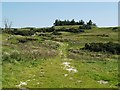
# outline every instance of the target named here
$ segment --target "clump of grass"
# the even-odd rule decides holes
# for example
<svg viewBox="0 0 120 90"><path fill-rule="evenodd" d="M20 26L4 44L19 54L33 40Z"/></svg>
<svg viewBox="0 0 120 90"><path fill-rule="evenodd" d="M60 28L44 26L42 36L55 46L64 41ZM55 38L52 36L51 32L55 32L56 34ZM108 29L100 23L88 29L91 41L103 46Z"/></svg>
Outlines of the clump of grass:
<svg viewBox="0 0 120 90"><path fill-rule="evenodd" d="M38 60L43 58L47 58L54 57L57 55L57 51L54 49L50 47L50 48L44 46L43 48L43 46L39 46L39 47L36 46L32 47L34 46L29 46L29 43L25 43L27 44L22 44L22 46L21 45L21 44L17 46L21 46L21 47L20 47L15 50L10 51L12 52L8 51L10 52L6 51L2 52L2 54L3 62L7 62L5 61L10 62L12 62L10 63L17 61L28 61L32 60L30 61L34 60Z"/></svg>
<svg viewBox="0 0 120 90"><path fill-rule="evenodd" d="M60 45L55 42L47 41L45 41L41 43L40 46L49 48L53 49L57 49Z"/></svg>

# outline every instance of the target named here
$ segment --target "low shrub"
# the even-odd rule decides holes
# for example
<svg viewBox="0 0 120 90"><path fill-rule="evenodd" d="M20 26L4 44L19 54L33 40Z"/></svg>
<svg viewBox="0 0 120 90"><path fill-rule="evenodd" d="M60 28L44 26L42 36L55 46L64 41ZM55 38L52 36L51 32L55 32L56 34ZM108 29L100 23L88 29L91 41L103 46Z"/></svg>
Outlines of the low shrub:
<svg viewBox="0 0 120 90"><path fill-rule="evenodd" d="M91 29L93 28L89 25L83 25L78 27L80 28L78 29Z"/></svg>
<svg viewBox="0 0 120 90"><path fill-rule="evenodd" d="M18 42L23 43L30 41L37 41L39 39L33 38L17 38Z"/></svg>
<svg viewBox="0 0 120 90"><path fill-rule="evenodd" d="M76 33L85 32L83 29L79 29L71 28L60 28L62 29L57 29L57 31L61 31L68 32Z"/></svg>
<svg viewBox="0 0 120 90"><path fill-rule="evenodd" d="M60 45L54 42L45 42L47 41L43 42L40 44L40 46L45 47L52 49L57 49Z"/></svg>
<svg viewBox="0 0 120 90"><path fill-rule="evenodd" d="M113 27L112 30L114 30L118 29L118 27Z"/></svg>
<svg viewBox="0 0 120 90"><path fill-rule="evenodd" d="M8 30L10 31L7 33L16 35L29 36L34 35L35 31L33 30L21 30L16 29L12 30Z"/></svg>
<svg viewBox="0 0 120 90"><path fill-rule="evenodd" d="M103 34L101 35L96 35L98 36L105 37L109 37L109 35L107 34Z"/></svg>
<svg viewBox="0 0 120 90"><path fill-rule="evenodd" d="M53 31L52 34L55 35L60 35L62 34L56 31Z"/></svg>
<svg viewBox="0 0 120 90"><path fill-rule="evenodd" d="M120 54L120 44L118 43L109 42L107 43L86 43L84 48L81 49L83 49L97 52L101 51L104 52L108 52L114 54Z"/></svg>

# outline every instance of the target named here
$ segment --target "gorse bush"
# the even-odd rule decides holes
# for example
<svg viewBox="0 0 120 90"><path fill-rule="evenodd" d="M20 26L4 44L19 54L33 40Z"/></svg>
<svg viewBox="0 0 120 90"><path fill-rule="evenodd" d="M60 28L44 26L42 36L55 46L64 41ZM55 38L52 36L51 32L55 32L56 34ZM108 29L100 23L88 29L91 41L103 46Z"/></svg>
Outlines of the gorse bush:
<svg viewBox="0 0 120 90"><path fill-rule="evenodd" d="M109 42L107 43L86 43L84 48L83 49L97 52L101 51L104 52L108 52L114 54L120 54L120 44L118 43Z"/></svg>

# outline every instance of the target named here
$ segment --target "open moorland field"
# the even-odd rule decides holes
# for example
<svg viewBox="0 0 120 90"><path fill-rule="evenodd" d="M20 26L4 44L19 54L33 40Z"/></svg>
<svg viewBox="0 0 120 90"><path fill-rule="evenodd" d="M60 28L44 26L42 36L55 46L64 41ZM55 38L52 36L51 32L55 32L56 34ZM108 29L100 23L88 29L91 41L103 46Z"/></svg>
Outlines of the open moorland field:
<svg viewBox="0 0 120 90"><path fill-rule="evenodd" d="M118 79L118 58L119 54L101 51L97 52L84 49L86 43L106 43L110 42L114 43L118 43L118 30L111 27L107 28L101 28L95 27L89 30L85 30L79 33L75 33L63 31L59 31L58 29L62 28L64 27L61 26L57 26L55 27L56 33L55 31L47 32L40 32L41 29L38 30L32 35L13 34L9 33L10 34L3 32L2 35L2 47L2 51L3 75L2 82L3 88L117 88L119 84ZM24 31L24 33L28 31L30 32L30 30L28 29L19 29L21 32ZM69 27L76 28L79 26L63 26L68 28ZM35 29L30 29L33 30Z"/></svg>

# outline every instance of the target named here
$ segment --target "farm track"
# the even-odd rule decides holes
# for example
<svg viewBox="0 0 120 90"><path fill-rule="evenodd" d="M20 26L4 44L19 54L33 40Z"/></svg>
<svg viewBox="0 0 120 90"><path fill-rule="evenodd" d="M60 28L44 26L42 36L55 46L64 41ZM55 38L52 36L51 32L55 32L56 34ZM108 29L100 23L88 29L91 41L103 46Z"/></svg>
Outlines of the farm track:
<svg viewBox="0 0 120 90"><path fill-rule="evenodd" d="M67 49L68 44L60 42L58 42L54 41L60 45L59 50L58 48L59 52L58 55L54 58L46 60L45 60L40 66L36 67L40 69L36 71L39 71L40 73L36 75L34 73L38 73L36 72L35 71L32 76L33 77L29 77L32 79L23 80L25 81L20 81L20 83L16 85L15 86L20 88L25 87L29 85L29 83L35 82L35 79L36 81L36 85L39 85L39 87L48 87L45 85L44 84L48 83L50 85L54 84L54 82L58 82L59 83L55 86L58 87L62 87L64 86L62 82L64 82L64 81L69 74L77 73L77 69L75 69L72 65L71 67L71 62L69 62L73 59L68 59L67 56L66 47ZM50 78L48 79L52 82L51 83L49 82L45 82L46 78ZM38 80L36 80L36 77L37 79L39 75L40 76ZM61 79L57 77L62 77L61 81L59 80ZM57 73L55 72L59 72L59 74ZM75 77L71 77L69 78L73 78Z"/></svg>

